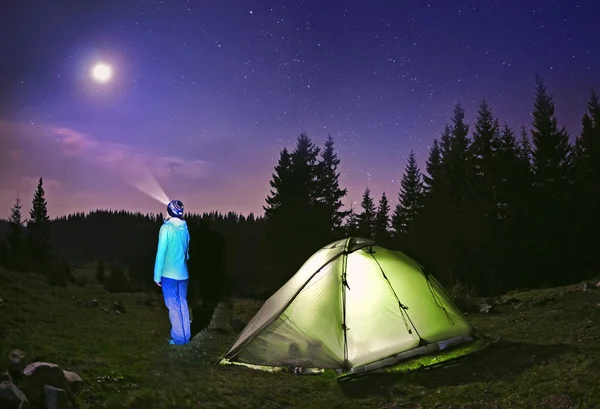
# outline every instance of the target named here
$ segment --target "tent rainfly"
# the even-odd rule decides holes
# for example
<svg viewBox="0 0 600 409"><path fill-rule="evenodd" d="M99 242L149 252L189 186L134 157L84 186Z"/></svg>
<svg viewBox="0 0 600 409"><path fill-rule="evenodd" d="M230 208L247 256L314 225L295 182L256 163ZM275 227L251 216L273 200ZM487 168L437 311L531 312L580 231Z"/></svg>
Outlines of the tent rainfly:
<svg viewBox="0 0 600 409"><path fill-rule="evenodd" d="M393 251L377 245L374 241L361 238L346 238L327 245L311 256L290 280L271 296L238 336L221 362L264 367L314 369L334 369L347 374L364 372L395 364L411 357L432 353L453 346L472 341L474 337L474 328L453 302L437 280L412 259L400 251Z"/></svg>

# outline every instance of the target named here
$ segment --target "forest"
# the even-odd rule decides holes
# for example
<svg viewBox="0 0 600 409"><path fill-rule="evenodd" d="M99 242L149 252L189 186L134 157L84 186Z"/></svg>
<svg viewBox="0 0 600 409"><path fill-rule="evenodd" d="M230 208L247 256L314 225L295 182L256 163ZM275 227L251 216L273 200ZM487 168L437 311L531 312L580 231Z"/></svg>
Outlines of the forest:
<svg viewBox="0 0 600 409"><path fill-rule="evenodd" d="M595 257L600 253L600 182L600 104L597 95L591 90L578 135L571 135L558 123L553 97L538 76L533 94L532 123L515 130L496 116L485 99L481 101L474 123L466 124L464 108L457 102L446 126L434 140L423 170L419 167L414 152L410 152L397 194L398 203L393 209L385 192L377 199L366 186L359 208L346 208L343 203L348 191L339 183L340 161L331 135L322 147L316 145L305 132L298 136L294 147L283 147L269 183L271 193L265 198L263 215L214 212L185 215L192 236L190 252L191 298L216 301L228 296L265 299L285 283L316 250L337 239L349 236L372 238L381 245L402 251L414 258L446 286L460 285L479 295L495 295L519 288L539 288L573 283L599 274ZM97 277L110 292L157 290L152 277L157 238L163 215L101 210L50 218L40 177L27 221L21 211L21 198L17 196L9 218L1 223L0 264L14 271L43 273L54 286L76 281L71 272L73 266L94 263Z"/></svg>

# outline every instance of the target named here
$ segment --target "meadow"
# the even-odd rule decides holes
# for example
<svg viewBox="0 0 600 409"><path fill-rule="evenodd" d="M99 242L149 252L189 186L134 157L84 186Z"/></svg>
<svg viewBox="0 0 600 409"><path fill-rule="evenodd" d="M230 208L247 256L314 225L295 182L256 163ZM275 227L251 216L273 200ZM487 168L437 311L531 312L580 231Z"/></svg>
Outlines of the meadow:
<svg viewBox="0 0 600 409"><path fill-rule="evenodd" d="M258 301L234 299L219 304L210 325L196 336L188 346L176 347L167 344L169 329L168 317L159 293L110 294L93 282L85 286L49 287L41 276L0 270L0 355L6 357L15 348L25 352L28 361L51 362L80 375L84 380L74 393L80 408L471 408L600 408L600 395L596 392L600 381L600 290L591 285L584 290L578 285L543 290L514 292L494 301L498 303L490 313L468 313L474 325L488 337L489 345L480 351L441 365L409 371L393 369L353 379L339 379L331 373L315 376L300 376L287 372L265 372L238 366L218 364L219 358L228 348L238 333L228 324L231 317L247 321L262 305ZM119 313L114 308L115 301L125 306L125 312ZM81 270L75 274L88 274Z"/></svg>

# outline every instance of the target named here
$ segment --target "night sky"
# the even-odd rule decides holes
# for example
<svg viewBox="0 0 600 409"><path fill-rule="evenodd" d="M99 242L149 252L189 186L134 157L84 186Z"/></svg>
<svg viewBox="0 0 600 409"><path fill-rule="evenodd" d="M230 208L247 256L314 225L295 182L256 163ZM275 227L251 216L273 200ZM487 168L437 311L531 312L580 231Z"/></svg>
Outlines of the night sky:
<svg viewBox="0 0 600 409"><path fill-rule="evenodd" d="M329 132L333 136L341 163L341 184L350 190L347 202L358 201L368 185L377 201L384 190L394 206L409 150L414 149L422 169L433 139L439 137L456 101L463 103L470 123L483 96L500 119L517 128L530 124L536 72L542 76L555 99L559 121L575 137L592 87L600 91L600 44L597 40L600 5L597 0L462 1L444 0L413 1L351 0L278 1L222 0L168 0L79 1L19 0L0 5L0 217L7 218L18 190L27 213L38 177L43 177L51 217L81 211L110 208L146 212L163 211L164 205L142 192L159 192L155 179L171 199L181 199L189 212L201 212L213 210L262 213L269 181L283 146L293 149L302 129L321 147ZM89 72L99 60L112 65L114 77L106 84L93 81Z"/></svg>

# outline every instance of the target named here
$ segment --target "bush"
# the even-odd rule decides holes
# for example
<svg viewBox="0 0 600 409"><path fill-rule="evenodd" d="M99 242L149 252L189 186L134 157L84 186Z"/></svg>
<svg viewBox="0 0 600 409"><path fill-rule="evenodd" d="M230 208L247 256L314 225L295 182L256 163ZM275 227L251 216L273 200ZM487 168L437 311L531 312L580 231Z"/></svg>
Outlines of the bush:
<svg viewBox="0 0 600 409"><path fill-rule="evenodd" d="M107 279L104 284L105 289L109 292L112 293L128 292L129 288L129 284L126 275L121 269L115 268L111 270L111 271Z"/></svg>
<svg viewBox="0 0 600 409"><path fill-rule="evenodd" d="M96 273L95 275L96 279L99 283L104 283L106 278L105 273L105 267L102 261L100 261L97 266Z"/></svg>
<svg viewBox="0 0 600 409"><path fill-rule="evenodd" d="M66 287L69 282L74 282L74 278L69 265L66 263L61 266L49 265L46 269L45 274L49 285L54 286L62 287Z"/></svg>

